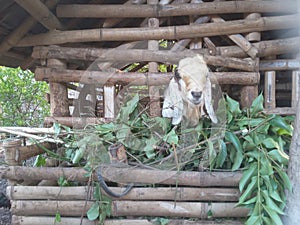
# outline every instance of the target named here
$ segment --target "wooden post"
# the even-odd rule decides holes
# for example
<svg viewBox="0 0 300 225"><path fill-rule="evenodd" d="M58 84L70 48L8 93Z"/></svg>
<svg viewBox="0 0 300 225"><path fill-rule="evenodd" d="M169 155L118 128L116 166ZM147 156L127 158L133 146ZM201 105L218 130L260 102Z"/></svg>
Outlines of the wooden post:
<svg viewBox="0 0 300 225"><path fill-rule="evenodd" d="M264 91L265 101L265 105L264 105L267 110L272 109L274 109L276 106L276 98L275 94L276 90L275 86L276 78L276 71L266 71L265 74L265 86Z"/></svg>
<svg viewBox="0 0 300 225"><path fill-rule="evenodd" d="M105 85L103 90L104 106L104 118L107 119L113 119L115 116L115 86L113 85Z"/></svg>
<svg viewBox="0 0 300 225"><path fill-rule="evenodd" d="M159 87L157 86L149 86L149 94L150 100L149 104L150 110L150 116L154 117L162 115L161 114L160 100ZM152 50L157 51L159 50L159 42L156 40L149 40L148 43L148 50ZM148 23L148 27L153 28L158 28L159 26L159 19L157 18L149 18ZM158 72L158 63L156 62L149 62L149 72ZM158 4L158 0L148 0L147 3L149 5L154 5ZM151 83L151 82L152 81L148 82Z"/></svg>
<svg viewBox="0 0 300 225"><path fill-rule="evenodd" d="M244 107L250 107L253 101L258 95L258 87L257 85L255 86L246 86L242 88L241 93L241 106ZM246 35L246 39L251 42L255 42L260 41L261 37L260 32L251 32ZM252 13L245 16L245 20L259 19L260 18L260 14L258 13ZM251 1L253 0L249 0L247 1ZM259 60L258 56L257 59Z"/></svg>
<svg viewBox="0 0 300 225"><path fill-rule="evenodd" d="M15 166L20 165L19 154L19 149L21 146L21 140L19 139L8 139L10 140L5 140L3 143L4 152L5 156L5 162L10 166ZM16 184L17 182L17 180L12 179L8 179L8 184L12 186Z"/></svg>
<svg viewBox="0 0 300 225"><path fill-rule="evenodd" d="M51 82L49 83L50 93L50 104L51 116L70 116L68 98L68 92L67 87L63 84L61 83ZM63 61L55 59L48 59L47 63L50 68L62 69L66 69L66 65Z"/></svg>
<svg viewBox="0 0 300 225"><path fill-rule="evenodd" d="M292 99L291 106L295 108L296 108L299 96L300 96L300 70L297 70L292 72ZM298 62L300 59L300 53L298 53L297 56Z"/></svg>

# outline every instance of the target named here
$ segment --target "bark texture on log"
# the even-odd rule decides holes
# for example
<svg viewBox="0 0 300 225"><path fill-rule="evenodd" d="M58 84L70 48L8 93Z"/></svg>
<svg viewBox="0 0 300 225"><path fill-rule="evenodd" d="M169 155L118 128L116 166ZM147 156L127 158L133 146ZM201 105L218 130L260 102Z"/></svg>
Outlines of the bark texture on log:
<svg viewBox="0 0 300 225"><path fill-rule="evenodd" d="M106 180L118 183L131 183L154 184L184 185L186 186L207 187L217 186L222 187L237 187L243 173L237 172L204 172L182 171L179 173L176 171L151 170L132 168L119 168L111 166L107 167L101 167L102 175ZM20 180L24 179L29 180L56 180L61 176L70 181L87 181L86 172L83 168L75 168L55 167L51 168L43 167L33 167L11 166L5 167L3 165L0 169L0 178L13 179Z"/></svg>

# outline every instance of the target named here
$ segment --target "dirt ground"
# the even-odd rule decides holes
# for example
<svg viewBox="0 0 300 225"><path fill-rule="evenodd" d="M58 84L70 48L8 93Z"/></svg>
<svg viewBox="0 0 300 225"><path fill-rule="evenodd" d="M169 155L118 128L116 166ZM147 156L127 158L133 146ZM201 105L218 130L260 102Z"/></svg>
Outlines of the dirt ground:
<svg viewBox="0 0 300 225"><path fill-rule="evenodd" d="M3 207L3 205L7 205L6 193L7 181L5 180L0 180L0 225L11 225L11 216L10 209L6 207ZM0 166L4 164L4 159L3 155L0 150Z"/></svg>

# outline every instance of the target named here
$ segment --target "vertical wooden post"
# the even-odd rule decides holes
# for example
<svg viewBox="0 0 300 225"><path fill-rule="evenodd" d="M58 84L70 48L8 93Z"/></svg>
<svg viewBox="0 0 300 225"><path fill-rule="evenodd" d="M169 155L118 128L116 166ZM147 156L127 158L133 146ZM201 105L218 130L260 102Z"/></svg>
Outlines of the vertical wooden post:
<svg viewBox="0 0 300 225"><path fill-rule="evenodd" d="M297 104L300 94L300 70L296 70L298 71L293 71L292 74L292 98L291 107L296 108ZM300 59L300 53L298 53L297 58L299 61Z"/></svg>
<svg viewBox="0 0 300 225"><path fill-rule="evenodd" d="M5 156L5 162L10 166L15 166L20 165L21 162L19 162L19 147L21 147L21 140L17 139L8 139L10 140L5 140L3 143L4 152ZM8 180L9 185L15 185L17 181L13 180Z"/></svg>
<svg viewBox="0 0 300 225"><path fill-rule="evenodd" d="M265 102L264 107L267 109L274 109L276 106L276 90L275 86L276 78L276 71L266 71L265 74L265 81L264 94ZM272 57L273 60L275 58L273 57ZM271 58L267 58L270 59L272 59Z"/></svg>
<svg viewBox="0 0 300 225"><path fill-rule="evenodd" d="M250 107L253 101L258 95L258 87L257 85L255 86L246 86L242 88L241 93L241 106L244 107ZM261 34L258 32L252 32L247 34L246 35L246 39L251 42L255 42L260 41L261 37ZM261 14L257 13L252 13L245 16L246 19L250 19L259 18ZM247 1L251 1L253 0L249 0ZM257 59L259 60L259 58ZM257 62L259 63L259 61Z"/></svg>
<svg viewBox="0 0 300 225"><path fill-rule="evenodd" d="M68 97L68 91L66 85L65 85L61 83L50 82L49 84L50 94L50 104L51 116L64 117L69 117L70 115ZM66 65L63 61L55 59L48 59L47 66L53 68L61 69L65 69Z"/></svg>
<svg viewBox="0 0 300 225"><path fill-rule="evenodd" d="M114 85L106 85L103 87L103 91L104 107L104 118L109 119L113 119L115 116L115 89Z"/></svg>
<svg viewBox="0 0 300 225"><path fill-rule="evenodd" d="M150 116L154 117L156 116L160 116L161 114L160 97L159 90L159 86L149 86L149 94L150 100L149 104L150 110ZM158 50L159 48L159 42L155 40L149 40L148 43L148 49L151 50ZM159 27L159 19L155 18L149 18L148 23L148 27L152 28ZM149 72L157 72L158 70L158 66L157 62L149 62ZM148 4L158 4L158 0L148 0L147 3Z"/></svg>

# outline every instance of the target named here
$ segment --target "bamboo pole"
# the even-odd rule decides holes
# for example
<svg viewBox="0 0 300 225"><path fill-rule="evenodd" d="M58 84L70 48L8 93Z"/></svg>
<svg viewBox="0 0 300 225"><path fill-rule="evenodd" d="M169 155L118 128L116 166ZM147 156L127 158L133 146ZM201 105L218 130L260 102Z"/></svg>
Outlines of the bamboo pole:
<svg viewBox="0 0 300 225"><path fill-rule="evenodd" d="M151 117L154 117L161 116L161 109L160 94L159 87L155 86L148 86L149 102L149 113ZM158 51L159 49L159 42L156 40L149 40L148 43L148 50L154 51ZM158 28L159 26L159 19L154 17L153 17L148 19L148 27L151 28ZM158 63L154 61L148 63L149 68L148 70L150 73L154 72L154 73L158 72ZM158 0L147 0L148 7L149 6L154 6L154 7L158 5Z"/></svg>
<svg viewBox="0 0 300 225"><path fill-rule="evenodd" d="M182 50L166 50L152 51L144 49L133 49L129 50L123 49L110 49L88 48L75 48L56 46L37 46L33 48L32 57L39 59L53 58L60 59L65 59L67 60L72 59L89 61L93 61L97 60L102 61L119 61L126 62L149 61L176 63L183 58L198 54L205 55L212 55L217 54L224 57L247 57L247 54L237 46L217 47L213 47L215 54L208 52L212 49ZM252 44L259 50L258 55L260 57L266 57L266 56L297 52L296 46L300 45L300 37L295 37L293 38L279 39L275 40L258 42Z"/></svg>
<svg viewBox="0 0 300 225"><path fill-rule="evenodd" d="M56 12L58 17L71 18L134 18L141 17L139 18L153 17L155 18L162 17L193 15L225 14L234 12L237 13L264 12L269 12L273 13L278 12L293 13L297 13L297 5L295 1L288 1L283 4L282 1L255 1L251 2L229 1L227 2L205 2L200 5L195 3L184 4L162 5L157 4L153 5L104 5L70 4L58 5Z"/></svg>
<svg viewBox="0 0 300 225"><path fill-rule="evenodd" d="M202 220L196 221L180 219L168 219L168 225L243 225L242 221L234 220L228 220L224 219L216 221L208 220ZM12 215L12 225L53 225L55 217L39 216L18 216ZM154 225L154 223L146 219L107 219L104 221L104 225ZM59 225L81 224L84 225L95 225L95 221L90 221L84 217L83 219L76 217L62 217Z"/></svg>
<svg viewBox="0 0 300 225"><path fill-rule="evenodd" d="M157 86L164 85L168 84L170 79L173 75L173 73L140 73L136 72L120 73L109 73L98 71L91 71L69 70L65 70L59 71L53 68L37 68L35 71L35 79L38 81L63 82L77 82L89 84L104 84L108 83L113 84L122 83L120 84L141 85L148 85ZM253 72L215 72L210 74L217 79L219 84L228 84L249 85L253 85L258 84L259 80L259 73Z"/></svg>
<svg viewBox="0 0 300 225"><path fill-rule="evenodd" d="M112 217L125 216L156 216L173 217L200 218L204 219L209 217L214 218L218 218L231 217L229 218L245 217L249 211L247 208L235 207L236 203L217 203L195 202L185 202L163 201L112 201ZM23 201L12 201L11 211L14 215L33 216L55 216L58 211L61 216L86 216L88 209L92 206L93 202L91 201L46 201L41 200L37 201Z"/></svg>
<svg viewBox="0 0 300 225"><path fill-rule="evenodd" d="M23 8L33 17L40 23L49 30L59 29L63 29L63 26L54 14L49 10L47 6L43 4L40 0L14 0Z"/></svg>
<svg viewBox="0 0 300 225"><path fill-rule="evenodd" d="M135 187L126 195L117 200L133 200L137 201L154 200L162 200L191 201L202 201L225 202L234 202L238 201L240 194L239 190L236 188L200 188L178 187L155 187L151 188ZM41 186L7 186L7 195L12 200L59 200L63 201L68 200L96 200L88 192L89 188L85 186L71 187L63 187ZM116 193L121 193L124 188L118 187L110 187L111 190Z"/></svg>
<svg viewBox="0 0 300 225"><path fill-rule="evenodd" d="M51 126L56 122L70 127L83 128L87 125L92 124L100 124L112 121L107 119L102 118L90 117L46 117L44 121L44 124L48 126Z"/></svg>
<svg viewBox="0 0 300 225"><path fill-rule="evenodd" d="M28 18L24 20L20 26L15 29L1 42L0 49L0 54L6 53L8 50L15 46L32 27L36 24L36 20L32 17L28 17ZM45 3L45 4L49 9L53 9L56 5L58 1L59 0L47 0Z"/></svg>
<svg viewBox="0 0 300 225"><path fill-rule="evenodd" d="M183 171L178 172L176 171L152 170L133 168L118 168L110 166L106 167L101 167L102 175L105 179L113 182L120 183L164 184L175 185L175 184L188 186L207 187L217 186L226 187L237 187L242 175L240 172L205 172ZM33 180L56 180L60 177L65 177L67 180L72 181L84 182L88 180L86 176L87 171L82 168L78 168L50 167L52 168L44 167L33 167L11 166L6 167L1 165L0 170L0 178L22 180L20 179Z"/></svg>
<svg viewBox="0 0 300 225"><path fill-rule="evenodd" d="M280 29L294 28L298 26L296 22L299 18L298 14L293 14L295 15L267 17L262 17L258 19L250 20L238 20L218 23L196 24L192 25L172 26L153 28L106 28L81 30L61 31L56 31L24 37L16 46L21 47L43 45L48 45L69 43L88 42L111 41L127 41L150 40L170 39L173 40L188 38L206 37L220 35L226 35L235 33L239 33Z"/></svg>
<svg viewBox="0 0 300 225"><path fill-rule="evenodd" d="M260 60L259 69L261 71L271 71L290 70L299 70L300 66L300 64L299 60L295 59L282 59L278 60L274 59L273 60L269 59L270 60Z"/></svg>
<svg viewBox="0 0 300 225"><path fill-rule="evenodd" d="M231 34L233 35L228 35L228 37L249 55L252 59L255 59L258 53L258 49L254 46L248 41L240 34ZM212 19L213 22L226 22L221 17L217 16L213 16Z"/></svg>

